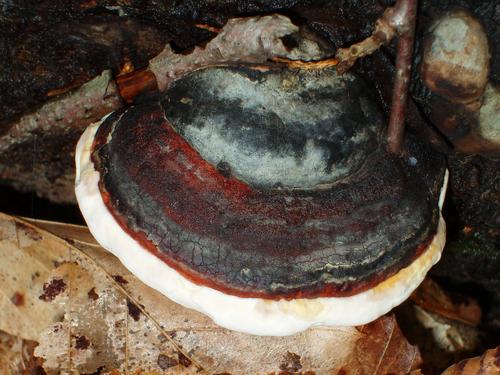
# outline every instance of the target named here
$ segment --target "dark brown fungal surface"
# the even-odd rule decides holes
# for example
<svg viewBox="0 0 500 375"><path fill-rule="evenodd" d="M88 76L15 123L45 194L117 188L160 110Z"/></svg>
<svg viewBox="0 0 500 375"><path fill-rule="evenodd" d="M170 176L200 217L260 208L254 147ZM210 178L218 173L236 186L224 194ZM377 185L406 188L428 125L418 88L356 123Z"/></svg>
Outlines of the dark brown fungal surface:
<svg viewBox="0 0 500 375"><path fill-rule="evenodd" d="M439 216L438 199L444 173L444 161L408 136L405 158L398 158L387 153L382 143L383 121L362 81L350 74L339 79L333 70L306 71L279 69L252 69L241 67L217 67L196 71L180 80L167 91L161 103L142 104L109 117L97 132L92 159L101 176L100 187L105 204L123 229L166 263L193 281L235 295L268 299L352 295L372 287L411 263L426 247L436 232ZM284 173L259 173L260 163L271 170L284 169ZM316 173L305 181L294 171L305 167L302 173ZM208 142L202 143L204 136L214 138Z"/></svg>

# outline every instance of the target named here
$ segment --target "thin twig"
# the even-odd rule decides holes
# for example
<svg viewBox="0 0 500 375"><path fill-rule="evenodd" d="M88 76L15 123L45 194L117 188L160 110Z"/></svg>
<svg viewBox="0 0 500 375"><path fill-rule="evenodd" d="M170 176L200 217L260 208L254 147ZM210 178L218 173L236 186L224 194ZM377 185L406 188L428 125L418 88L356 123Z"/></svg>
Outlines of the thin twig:
<svg viewBox="0 0 500 375"><path fill-rule="evenodd" d="M404 133L404 124L409 85L411 77L412 60L416 18L417 4L417 0L400 0L404 3L401 21L405 23L401 27L400 37L398 42L396 60L396 73L392 96L390 116L388 128L387 142L389 151L395 154L400 154L402 146Z"/></svg>
<svg viewBox="0 0 500 375"><path fill-rule="evenodd" d="M376 21L374 30L371 35L367 38L346 48L339 48L336 54L336 58L340 61L337 67L338 72L342 74L349 70L359 58L372 54L382 46L388 44L397 34L402 35L407 31L408 27L406 16L408 9L408 5L406 0L398 0L394 6L386 9L380 18Z"/></svg>
<svg viewBox="0 0 500 375"><path fill-rule="evenodd" d="M399 37L396 60L396 73L392 95L391 110L388 129L387 141L389 151L395 154L400 154L403 141L405 114L412 62L416 15L417 0L398 0L394 6L386 9L383 14L376 22L374 31L370 37L347 48L342 48L337 51L336 57L339 61L337 69L341 74L350 69L359 58L373 53L383 45L388 44L397 34Z"/></svg>
<svg viewBox="0 0 500 375"><path fill-rule="evenodd" d="M195 28L196 27L200 29L203 29L216 34L220 33L222 30L221 28L215 27L208 24L195 24Z"/></svg>
<svg viewBox="0 0 500 375"><path fill-rule="evenodd" d="M289 59L280 57L276 57L269 59L272 61L278 63L286 64L288 67L293 68L308 70L314 70L323 69L335 66L339 63L338 59L332 58L314 61L310 61L294 60Z"/></svg>
<svg viewBox="0 0 500 375"><path fill-rule="evenodd" d="M337 67L337 70L341 75L349 70L359 58L369 55L376 51L383 45L387 44L396 35L396 29L391 26L383 16L377 20L374 31L371 36L347 48L339 48L336 54L336 58L340 61Z"/></svg>

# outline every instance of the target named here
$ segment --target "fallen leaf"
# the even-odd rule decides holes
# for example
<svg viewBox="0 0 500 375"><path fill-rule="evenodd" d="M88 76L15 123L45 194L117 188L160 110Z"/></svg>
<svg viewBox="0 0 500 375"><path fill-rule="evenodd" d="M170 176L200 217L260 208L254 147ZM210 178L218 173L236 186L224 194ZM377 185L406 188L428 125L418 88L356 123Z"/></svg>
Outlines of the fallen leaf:
<svg viewBox="0 0 500 375"><path fill-rule="evenodd" d="M295 335L286 337L270 337L254 336L227 330L217 326L206 316L178 305L144 284L126 270L115 257L95 243L85 227L47 222L32 222L0 214L0 277L8 282L1 308L0 328L10 334L36 341L35 355L43 359L45 371L49 374L94 372L118 374L132 373L151 374L229 373L234 374L265 373L366 374L407 373L419 366L420 356L417 348L410 345L402 335L393 316L387 316L363 327L317 327ZM11 298L15 290L24 293L26 306L18 306ZM50 288L50 298L39 298L45 292ZM39 276L31 278L37 271Z"/></svg>
<svg viewBox="0 0 500 375"><path fill-rule="evenodd" d="M37 230L22 222L10 220L8 221L2 220L3 225L0 226L0 286L0 329L27 340L37 340L44 328L60 319L64 311L64 304L60 303L61 299L54 296L53 303L48 304L42 299L44 283L51 283L52 270L56 264L68 261L68 246L64 242L51 240L39 234ZM40 251L46 248L51 251Z"/></svg>
<svg viewBox="0 0 500 375"><path fill-rule="evenodd" d="M475 357L461 361L445 370L442 374L443 375L500 375L500 346L493 349L488 350L481 356Z"/></svg>
<svg viewBox="0 0 500 375"><path fill-rule="evenodd" d="M4 332L0 331L0 373L4 375L15 375L24 374L29 375L43 374L41 359L34 358L33 351L37 343L29 340L24 340L19 337L10 335Z"/></svg>
<svg viewBox="0 0 500 375"><path fill-rule="evenodd" d="M479 343L478 331L473 327L455 320L449 319L437 314L432 313L416 305L414 306L416 319L426 328L431 330L433 340L439 348L444 350L449 353L460 353L469 352L475 349Z"/></svg>
<svg viewBox="0 0 500 375"><path fill-rule="evenodd" d="M406 374L417 369L421 365L422 361L418 348L409 344L399 328L396 321L393 316L383 316L376 321L370 324L358 327L359 332L365 335L364 340L359 340L356 346L357 358L365 374Z"/></svg>
<svg viewBox="0 0 500 375"><path fill-rule="evenodd" d="M454 295L453 296L446 292L435 282L428 278L426 278L415 292L411 296L412 301L423 308L433 313L438 314L450 319L459 321L476 327L481 321L481 309L477 301L469 297Z"/></svg>

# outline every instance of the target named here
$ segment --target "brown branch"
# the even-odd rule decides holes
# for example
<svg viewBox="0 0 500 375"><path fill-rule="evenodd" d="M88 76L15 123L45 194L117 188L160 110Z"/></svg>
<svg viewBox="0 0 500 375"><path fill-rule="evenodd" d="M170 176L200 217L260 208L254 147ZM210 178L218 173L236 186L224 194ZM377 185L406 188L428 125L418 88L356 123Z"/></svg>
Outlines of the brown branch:
<svg viewBox="0 0 500 375"><path fill-rule="evenodd" d="M376 51L383 45L388 43L396 35L396 28L391 27L384 16L387 12L384 12L384 15L376 21L375 29L371 36L347 48L341 48L336 52L336 57L339 61L337 68L337 70L341 75L349 70L359 58L369 55Z"/></svg>
<svg viewBox="0 0 500 375"><path fill-rule="evenodd" d="M400 38L398 42L396 60L396 69L389 122L387 140L389 151L395 154L400 154L403 142L405 114L406 110L409 84L410 83L412 62L415 27L417 4L417 0L398 0L398 4L402 4L401 22L399 27L400 31Z"/></svg>
<svg viewBox="0 0 500 375"><path fill-rule="evenodd" d="M409 2L405 0L398 0L394 6L386 9L380 18L376 21L375 28L371 36L347 48L341 48L336 52L336 57L339 61L337 69L340 74L344 73L350 69L359 58L372 54L382 46L388 44L397 34L401 35L406 34L409 28L407 20L407 16L409 8Z"/></svg>
<svg viewBox="0 0 500 375"><path fill-rule="evenodd" d="M384 45L389 43L395 35L399 35L396 60L396 73L393 90L387 140L389 152L400 154L403 140L405 114L411 70L417 5L417 0L398 0L394 6L386 9L381 17L377 20L374 31L370 37L347 48L342 48L337 51L336 57L339 61L337 69L340 74L344 73L352 67L358 58L371 54Z"/></svg>

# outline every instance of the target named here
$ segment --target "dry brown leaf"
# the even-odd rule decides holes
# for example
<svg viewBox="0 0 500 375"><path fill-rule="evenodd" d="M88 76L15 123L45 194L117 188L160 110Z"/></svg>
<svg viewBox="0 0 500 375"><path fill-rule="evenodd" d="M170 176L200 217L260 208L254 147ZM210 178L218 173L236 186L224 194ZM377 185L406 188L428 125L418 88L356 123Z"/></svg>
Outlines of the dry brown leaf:
<svg viewBox="0 0 500 375"><path fill-rule="evenodd" d="M455 320L474 326L478 325L481 320L481 309L477 301L469 297L459 296L452 296L444 291L437 283L427 278L412 295L411 298L416 304L429 311L443 316L450 319Z"/></svg>
<svg viewBox="0 0 500 375"><path fill-rule="evenodd" d="M64 311L64 305L60 299L56 299L50 304L39 298L43 292L43 284L48 281L54 266L68 260L68 246L64 242L48 241L35 229L19 221L4 221L4 225L0 226L0 285L0 330L6 331L13 335L29 340L37 340L44 328L59 320ZM39 251L45 248L50 248L50 251Z"/></svg>
<svg viewBox="0 0 500 375"><path fill-rule="evenodd" d="M228 373L235 374L268 373L362 374L407 373L418 366L420 360L419 351L404 339L393 316L384 317L373 323L362 327L318 327L290 337L261 337L234 332L218 327L208 317L174 303L142 283L125 269L116 258L96 244L85 227L46 222L29 223L0 213L0 276L6 283L0 314L0 329L12 334L38 341L34 354L44 359L44 367L48 374L70 373L92 373L101 368L102 373L165 373L169 374L210 373ZM13 295L16 291L23 294L24 304L16 304Z"/></svg>
<svg viewBox="0 0 500 375"><path fill-rule="evenodd" d="M445 370L441 375L500 375L500 346L493 349L488 350L481 356L475 357L461 361Z"/></svg>
<svg viewBox="0 0 500 375"><path fill-rule="evenodd" d="M5 375L18 375L23 374L30 375L41 374L41 361L36 359L33 355L33 351L37 343L29 340L24 340L19 337L10 335L4 332L0 331L0 374Z"/></svg>
<svg viewBox="0 0 500 375"><path fill-rule="evenodd" d="M358 328L361 333L366 335L364 340L359 340L356 346L357 357L361 366L362 366L365 374L381 375L382 374L407 374L420 367L422 360L418 348L409 344L399 328L396 321L393 316L384 316L372 323Z"/></svg>
<svg viewBox="0 0 500 375"><path fill-rule="evenodd" d="M470 352L476 349L479 343L478 331L476 328L458 321L449 319L441 315L432 313L416 305L414 307L416 319L426 328L431 332L434 343L441 349L449 353L459 353Z"/></svg>

